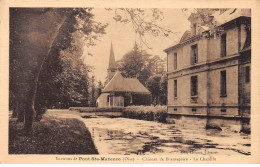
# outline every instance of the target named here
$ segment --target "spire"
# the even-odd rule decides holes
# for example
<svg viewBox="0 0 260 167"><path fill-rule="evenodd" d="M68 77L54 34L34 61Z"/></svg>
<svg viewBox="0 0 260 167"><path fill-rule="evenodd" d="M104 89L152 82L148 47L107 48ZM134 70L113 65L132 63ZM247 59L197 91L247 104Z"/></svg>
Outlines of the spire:
<svg viewBox="0 0 260 167"><path fill-rule="evenodd" d="M109 59L109 63L107 71L108 71L108 81L110 81L116 72L117 68L117 65L115 61L114 53L113 49L112 40L111 42L110 55Z"/></svg>
<svg viewBox="0 0 260 167"><path fill-rule="evenodd" d="M110 55L109 60L109 64L108 69L116 69L116 64L114 54L112 40L111 42Z"/></svg>

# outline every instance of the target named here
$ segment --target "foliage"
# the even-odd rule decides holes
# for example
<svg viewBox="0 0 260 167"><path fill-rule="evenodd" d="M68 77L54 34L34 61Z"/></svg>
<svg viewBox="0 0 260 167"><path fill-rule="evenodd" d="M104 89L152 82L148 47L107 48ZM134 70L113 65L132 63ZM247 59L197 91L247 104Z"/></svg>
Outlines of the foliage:
<svg viewBox="0 0 260 167"><path fill-rule="evenodd" d="M12 101L11 106L19 111L18 117L20 116L21 121L25 120L25 127L29 130L32 125L32 121L34 117L35 109L38 110L46 105L43 97L49 97L48 92L53 95L57 95L50 99L55 99L59 95L57 99L66 101L70 100L74 101L78 101L75 96L73 88L67 88L63 90L63 95L67 92L67 96L61 96L62 94L60 90L58 90L64 83L62 79L57 83L57 75L63 72L63 74L73 74L67 69L73 66L65 66L63 62L74 62L68 58L77 53L77 59L82 56L82 53L74 47L78 44L72 45L75 41L83 39L87 47L94 45L94 41L101 35L105 33L106 24L98 23L93 20L93 15L90 8L30 8L11 8L10 13L10 89ZM74 84L66 83L62 86L77 86ZM74 72L81 70L82 72L85 67L81 66L75 71ZM73 75L74 79L83 81L83 75L80 79ZM60 58L61 52L63 55L63 59ZM64 80L67 76L61 75ZM79 64L79 61L75 60L76 64ZM76 37L74 32L79 33ZM40 85L40 91L37 90ZM52 62L48 60L55 60ZM48 101L46 103L51 104Z"/></svg>
<svg viewBox="0 0 260 167"><path fill-rule="evenodd" d="M70 107L69 110L75 110L81 112L85 113L84 112L88 113L97 112L122 112L124 108L120 107L114 107L116 108L110 107L106 107L102 108L98 107Z"/></svg>
<svg viewBox="0 0 260 167"><path fill-rule="evenodd" d="M130 106L126 107L124 111L129 111L142 112L146 112L144 113L151 112L156 113L163 112L167 112L167 108L166 106L158 105L156 106Z"/></svg>
<svg viewBox="0 0 260 167"><path fill-rule="evenodd" d="M61 94L60 95L62 98L67 97L68 99L67 103L69 103L65 106L70 106L70 105L79 103L85 105L83 104L87 104L87 101L83 101L88 97L88 87L89 83L88 72L92 69L84 64L84 63L81 58L83 52L82 48L82 44L79 44L79 42L75 44L74 40L71 47L64 50L60 52L60 57L62 64L62 68L61 73L56 74L56 80L53 80L57 83L60 83ZM67 101L63 101L64 104ZM76 33L73 34L76 35Z"/></svg>
<svg viewBox="0 0 260 167"><path fill-rule="evenodd" d="M48 103L48 108L52 107L65 108L72 106L88 106L89 96L88 90L90 84L88 74L92 69L90 66L87 66L83 63L85 58L83 55L83 46L91 47L95 44L94 42L105 33L105 28L107 24L98 23L93 20L93 16L94 16L91 12L91 8L85 9L73 9L73 13L70 21L65 23L62 28L50 55L41 74L42 80L41 84L44 85L41 90L44 92L49 91L47 99ZM43 99L44 96L39 95L39 99ZM50 80L46 81L46 78L50 78ZM51 73L51 75L47 74Z"/></svg>
<svg viewBox="0 0 260 167"><path fill-rule="evenodd" d="M153 75L155 76L151 76L148 81L147 83L147 87L150 91L152 93L153 103L154 104L159 104L159 95L161 94L160 83L161 79L161 75Z"/></svg>
<svg viewBox="0 0 260 167"><path fill-rule="evenodd" d="M166 60L161 59L158 55L153 56L147 53L146 51L139 49L139 48L136 43L134 47L131 51L124 55L119 64L119 69L124 76L130 78L135 78L135 77L145 86L151 91L154 105L161 104L166 104L166 98L167 84L165 67L166 65Z"/></svg>
<svg viewBox="0 0 260 167"><path fill-rule="evenodd" d="M77 103L86 104L88 100L83 98L88 96L89 82L88 73L90 69L82 63L82 53L80 41L84 41L84 46L90 47L95 45L95 41L104 34L107 24L103 24L95 21L91 8L10 8L10 104L10 108L17 112L20 121L25 121L25 127L29 130L32 126L32 124L35 113L40 111L44 108L48 108L54 106L58 103L64 108ZM156 24L163 18L162 12L157 9L151 9L151 20L146 20L146 12L142 9L116 9L115 20L122 23L131 23L136 33L139 34L140 39L145 43L144 36L148 34L155 36L162 35L167 36L172 32ZM141 59L137 67L138 73L134 72L126 72L131 76L136 75L144 84L152 73L149 61L150 55L141 50ZM126 13L125 19L121 16Z"/></svg>
<svg viewBox="0 0 260 167"><path fill-rule="evenodd" d="M168 84L167 75L165 72L164 74L161 78L160 82L159 86L160 84L160 92L161 92L159 96L160 97L160 101L161 105L166 105L167 103L167 90L168 92L167 86Z"/></svg>
<svg viewBox="0 0 260 167"><path fill-rule="evenodd" d="M223 27L218 25L217 22L214 21L214 17L212 17L212 14L214 14L214 12L219 11L220 15L221 14L225 12L231 8L195 8L191 13L190 18L195 17L199 17L202 22L202 25L205 26L209 27L208 36L208 37L213 36L216 38L220 37L220 36L224 30L223 31ZM234 13L237 9L235 7L230 14ZM182 9L184 13L189 9Z"/></svg>
<svg viewBox="0 0 260 167"><path fill-rule="evenodd" d="M109 10L113 10L114 12L114 20L116 21L124 24L131 23L132 26L135 32L138 36L142 43L146 45L149 48L151 48L147 42L145 37L152 35L153 37L162 36L167 37L172 34L176 34L175 32L162 26L160 26L160 21L164 20L163 12L160 10L156 8L149 9L133 8L118 8L114 9L106 9Z"/></svg>
<svg viewBox="0 0 260 167"><path fill-rule="evenodd" d="M102 108L94 107L71 107L70 110L74 110L78 111L82 113L89 113L108 112L121 112L123 117L137 119L152 121L155 121L162 122L166 123L167 112L167 108L166 106L162 106L158 105L156 106L136 106L120 107L111 108L111 107Z"/></svg>
<svg viewBox="0 0 260 167"><path fill-rule="evenodd" d="M153 56L145 52L147 51L141 50L139 49L136 44L135 44L134 48L131 51L124 55L119 66L119 69L125 77L130 78L138 78L139 80L142 84L146 84L147 79L152 75L152 69L150 61L150 57Z"/></svg>
<svg viewBox="0 0 260 167"><path fill-rule="evenodd" d="M124 108L123 112L123 116L127 118L139 119L143 120L152 121L156 121L166 123L167 121L166 119L168 114L167 113L167 108L166 106L162 106L156 105L158 106L129 106L125 108Z"/></svg>

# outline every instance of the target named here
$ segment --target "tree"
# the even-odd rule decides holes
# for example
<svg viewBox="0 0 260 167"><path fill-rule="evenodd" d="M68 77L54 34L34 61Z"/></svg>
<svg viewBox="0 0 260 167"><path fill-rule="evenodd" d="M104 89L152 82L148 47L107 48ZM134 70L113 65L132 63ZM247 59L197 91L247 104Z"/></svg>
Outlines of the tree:
<svg viewBox="0 0 260 167"><path fill-rule="evenodd" d="M139 79L141 83L142 83L146 85L147 78L148 79L152 73L152 70L150 60L151 55L149 54L145 51L138 48L137 44L135 44L134 48L129 52L123 56L119 69L125 77L131 78L135 78L135 77Z"/></svg>
<svg viewBox="0 0 260 167"><path fill-rule="evenodd" d="M90 106L95 106L96 99L95 96L96 91L95 84L95 78L96 77L92 76L91 81L90 96L91 94L90 99Z"/></svg>
<svg viewBox="0 0 260 167"><path fill-rule="evenodd" d="M91 70L91 67L90 67L85 64L84 63L82 59L83 49L83 44L82 40L79 40L80 36L81 36L79 32L78 33L77 31L72 34L73 38L72 42L70 47L60 52L60 59L62 63L61 66L62 67L60 73L55 74L55 78L54 82L59 86L58 88L60 92L57 97L61 103L61 107L63 108L67 108L71 106L87 105L88 101L88 95L89 79L88 74Z"/></svg>
<svg viewBox="0 0 260 167"><path fill-rule="evenodd" d="M35 114L35 107L34 105L36 92L37 90L39 74L46 56L49 54L52 44L56 37L58 33L60 28L64 22L66 18L59 9L54 12L50 12L50 10L32 9L34 10L26 9L21 10L15 9L10 9L10 64L11 68L10 73L10 88L13 90L15 99L18 101L19 117L21 121L24 114L25 125L25 129L30 130L32 125L33 118Z"/></svg>
<svg viewBox="0 0 260 167"><path fill-rule="evenodd" d="M153 75L155 76L151 76L148 81L147 84L147 86L150 91L152 95L152 101L154 105L160 104L160 96L159 96L161 92L160 90L160 86L161 76L159 75Z"/></svg>
<svg viewBox="0 0 260 167"><path fill-rule="evenodd" d="M10 91L14 94L12 97L17 103L18 114L19 120L24 121L26 130L30 131L36 111L35 101L37 93L40 75L43 67L49 55L58 50L55 47L61 48L61 50L69 47L72 39L70 34L76 31L82 32L89 46L94 45L94 40L98 38L98 34L103 34L106 25L99 23L93 21L93 16L91 13L91 9L76 9L52 8L54 9L46 8L18 8L10 8Z"/></svg>
<svg viewBox="0 0 260 167"><path fill-rule="evenodd" d="M135 32L138 36L140 40L147 48L151 48L146 40L147 36L148 36L152 35L153 37L162 36L167 37L173 34L175 35L178 33L171 31L173 30L168 29L163 26L160 26L160 21L164 20L163 12L160 10L156 8L149 9L133 8L117 8L115 9L106 9L109 10L113 10L114 12L114 20L116 21L124 24L131 23L132 26Z"/></svg>
<svg viewBox="0 0 260 167"><path fill-rule="evenodd" d="M166 71L161 78L160 83L160 102L162 105L166 105L167 103L167 90L168 92L167 88L167 84L168 80L167 81L167 76Z"/></svg>
<svg viewBox="0 0 260 167"><path fill-rule="evenodd" d="M153 56L150 60L150 64L152 71L153 74L159 74L163 75L166 71L165 66L166 68L166 59L164 59L164 60L157 55Z"/></svg>
<svg viewBox="0 0 260 167"><path fill-rule="evenodd" d="M120 64L119 69L124 76L129 78L133 78L135 77L145 86L149 89L152 94L153 102L155 105L160 104L166 104L166 99L167 83L165 65L166 67L166 60L161 59L158 55L154 56L147 54L147 52L138 48L139 47L135 44L134 48L129 52L123 56L124 57L120 60Z"/></svg>
<svg viewBox="0 0 260 167"><path fill-rule="evenodd" d="M154 105L158 105L158 104L162 105L166 105L167 97L167 78L166 71L163 75L161 74L156 74L150 77L147 82L147 87L150 91L152 95L152 101Z"/></svg>
<svg viewBox="0 0 260 167"><path fill-rule="evenodd" d="M102 82L100 80L98 83L97 89L96 93L97 91L97 96L98 98L101 94L103 87Z"/></svg>
<svg viewBox="0 0 260 167"><path fill-rule="evenodd" d="M46 97L50 97L50 94L55 94L62 92L60 97L63 102L68 101L77 102L83 93L78 90L76 82L85 83L87 89L88 82L85 78L85 74L81 76L74 76L70 79L75 79L76 83L66 83L67 74L73 75L75 70L86 69L81 65L69 72L68 70L73 66L66 65L66 62L80 64L78 61L73 62L70 58L76 45L72 45L75 36L73 36L74 32L79 32L87 46L93 46L98 38L105 33L105 29L107 25L94 21L93 16L91 12L91 8L10 8L10 97L10 103L14 109L14 115L18 110L18 120L24 121L25 126L25 130L30 131L36 112L47 103L50 107L50 102L39 98L41 94ZM156 36L161 35L168 36L171 31L157 25L156 21L162 19L162 13L157 9L152 9L152 19L147 21L145 18L145 11L141 9L117 9L115 10L123 12L115 15L115 20L122 23L127 22L132 23L134 30L139 36L143 43L147 45L144 37L147 33ZM149 55L141 51L144 59L143 64L136 68L145 67L144 69L138 69L141 73L131 74L138 76L143 83L148 78L150 71L146 68L149 64L146 60ZM119 18L124 13L127 14L125 19ZM55 102L54 98L50 98L53 104ZM54 88L58 86L61 90ZM79 91L74 92L74 88ZM49 92L46 94L46 89Z"/></svg>
<svg viewBox="0 0 260 167"><path fill-rule="evenodd" d="M216 23L213 16L212 18L212 14L217 11L221 14L225 12L231 8L194 8L189 17L199 17L203 26L205 26L209 27L209 31L207 33L208 37L213 36L216 38L220 37L220 36L224 30L222 26L219 26L217 22ZM234 13L237 9L235 8L233 9L232 9L230 14ZM187 9L183 9L182 10L184 13L189 10Z"/></svg>

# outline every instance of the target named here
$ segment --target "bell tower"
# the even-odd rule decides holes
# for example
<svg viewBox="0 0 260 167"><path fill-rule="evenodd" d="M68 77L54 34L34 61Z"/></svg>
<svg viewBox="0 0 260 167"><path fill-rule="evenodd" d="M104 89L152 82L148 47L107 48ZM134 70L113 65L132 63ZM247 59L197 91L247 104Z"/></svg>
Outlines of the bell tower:
<svg viewBox="0 0 260 167"><path fill-rule="evenodd" d="M109 63L107 71L108 71L108 81L110 81L113 77L117 70L117 66L115 60L114 54L112 40L111 42L110 55L109 59Z"/></svg>

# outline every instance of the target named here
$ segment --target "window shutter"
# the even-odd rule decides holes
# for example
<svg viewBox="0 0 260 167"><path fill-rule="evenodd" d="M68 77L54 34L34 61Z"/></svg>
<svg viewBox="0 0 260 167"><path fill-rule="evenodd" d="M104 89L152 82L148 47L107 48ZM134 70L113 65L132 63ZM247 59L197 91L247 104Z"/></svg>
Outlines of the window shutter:
<svg viewBox="0 0 260 167"><path fill-rule="evenodd" d="M194 63L198 63L198 45L195 45L196 49L196 62Z"/></svg>
<svg viewBox="0 0 260 167"><path fill-rule="evenodd" d="M192 81L193 83L192 78L191 76L190 83L190 95L193 96L193 84Z"/></svg>
<svg viewBox="0 0 260 167"><path fill-rule="evenodd" d="M190 54L190 64L193 65L193 51L191 47Z"/></svg>

